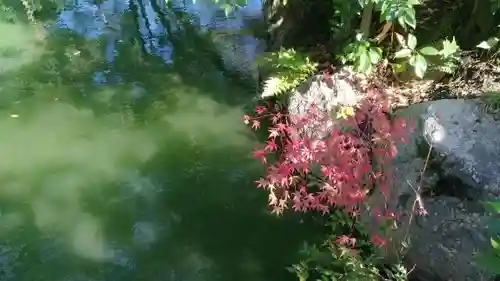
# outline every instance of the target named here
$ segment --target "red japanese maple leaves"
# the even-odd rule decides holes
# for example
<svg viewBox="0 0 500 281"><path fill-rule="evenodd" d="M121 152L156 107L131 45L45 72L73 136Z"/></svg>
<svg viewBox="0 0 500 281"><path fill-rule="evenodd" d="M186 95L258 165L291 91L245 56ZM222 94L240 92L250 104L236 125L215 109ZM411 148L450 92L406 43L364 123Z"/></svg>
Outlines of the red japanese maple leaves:
<svg viewBox="0 0 500 281"><path fill-rule="evenodd" d="M341 125L333 127L326 138L320 139L308 137L297 132L312 122L327 122L319 119L320 114L313 110L292 125L284 107L274 104L260 105L256 107L254 116L245 115L243 120L255 130L259 129L262 123L268 125L268 138L262 146L253 151L253 156L268 168L266 175L256 182L259 187L269 191L269 204L275 212L280 213L285 209L290 207L297 211L319 211L325 213L334 205L350 213L356 213L360 204L365 200L370 190L377 188L386 193L391 184L392 177L388 165L397 154L396 142L401 140L407 133L407 124L401 119L391 119L388 113L390 108L379 89L372 87L367 89L365 97L355 109L353 115L341 120Z"/></svg>

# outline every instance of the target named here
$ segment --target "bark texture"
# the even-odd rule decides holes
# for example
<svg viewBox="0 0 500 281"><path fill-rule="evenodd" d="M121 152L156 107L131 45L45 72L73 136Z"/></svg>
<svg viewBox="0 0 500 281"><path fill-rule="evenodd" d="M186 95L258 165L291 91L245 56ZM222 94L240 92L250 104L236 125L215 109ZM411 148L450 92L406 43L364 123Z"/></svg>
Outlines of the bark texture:
<svg viewBox="0 0 500 281"><path fill-rule="evenodd" d="M310 47L319 44L325 43L329 40L330 30L329 21L333 13L333 1L329 0L265 0L263 4L264 14L264 19L267 24L267 32L268 36L267 40L269 50L273 51L277 50L281 47L289 48L290 47Z"/></svg>

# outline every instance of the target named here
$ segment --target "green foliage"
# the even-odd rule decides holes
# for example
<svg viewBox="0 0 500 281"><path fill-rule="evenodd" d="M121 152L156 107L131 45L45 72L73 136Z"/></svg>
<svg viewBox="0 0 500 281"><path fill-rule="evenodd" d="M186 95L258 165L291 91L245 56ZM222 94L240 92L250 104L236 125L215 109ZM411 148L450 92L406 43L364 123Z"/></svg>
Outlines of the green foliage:
<svg viewBox="0 0 500 281"><path fill-rule="evenodd" d="M500 24L498 27L495 35L490 37L486 40L483 41L476 46L477 47L479 48L493 53L493 55L497 55L500 51L499 46L500 48L500 43L499 45L500 39Z"/></svg>
<svg viewBox="0 0 500 281"><path fill-rule="evenodd" d="M354 64L356 70L362 73L370 73L375 65L381 60L383 53L382 49L373 45L371 41L364 39L359 32L356 36L356 41L347 45L344 50L345 56L340 56L340 58L343 63L350 62Z"/></svg>
<svg viewBox="0 0 500 281"><path fill-rule="evenodd" d="M477 47L482 49L489 50L493 48L497 45L500 40L498 37L491 37L487 40L483 41L479 44L478 43Z"/></svg>
<svg viewBox="0 0 500 281"><path fill-rule="evenodd" d="M441 50L439 50L432 46L425 46L417 49L417 39L411 32L408 36L407 41L398 34L398 39L403 47L394 54L394 59L401 61L398 63L393 63L393 67L396 73L403 71L407 68L408 65L412 67L416 76L419 78L423 78L428 68L428 62L426 57L439 57L440 65L434 66L441 71L447 73L453 73L457 66L458 60L458 54L460 49L456 42L454 37L451 42L447 39L443 41L443 46Z"/></svg>
<svg viewBox="0 0 500 281"><path fill-rule="evenodd" d="M493 49L493 48L497 47L500 40L498 37L498 33L500 32L500 25L497 26L498 30L496 31L497 35L491 37L477 45L477 47L482 49L489 50ZM495 15L500 9L500 0L490 0L491 7L491 14Z"/></svg>
<svg viewBox="0 0 500 281"><path fill-rule="evenodd" d="M428 69L435 69L447 73L453 73L457 66L460 49L453 37L452 41L444 40L442 49L438 50L433 46L417 46L418 41L413 32L417 27L417 21L415 7L421 4L419 0L358 0L358 9L350 7L346 4L339 6L345 8L339 13L352 13L348 15L342 15L334 14L332 22L334 26L331 30L339 30L339 26L346 26L336 22L340 19L351 19L361 13L361 33L353 34L351 30L342 30L346 32L351 32L351 37L356 39L346 43L343 53L339 57L343 63L351 62L357 70L363 73L370 73L376 63L388 58L395 73L404 72L411 66L416 77L423 78ZM370 36L370 26L383 22L383 31L376 36ZM397 40L397 47L392 40L388 49L383 43L388 34L392 34ZM371 19L374 14L379 14L379 19ZM368 22L367 28L363 26L363 22Z"/></svg>
<svg viewBox="0 0 500 281"><path fill-rule="evenodd" d="M416 17L415 6L420 4L418 0L357 0L364 11L361 20L367 22L371 25L373 20L372 17L373 12L379 12L379 22L391 23L391 25L398 24L405 30L411 29L415 29L417 24ZM372 65L378 63L382 58L382 51L376 44L380 44L381 42L380 38L376 38L370 39L369 30L363 30L364 37L371 42L370 50L376 50L380 57L378 60L372 60ZM427 68L425 60L416 54L410 57L411 62L414 66L417 73L419 73ZM346 56L351 61L364 62L364 52L357 52L353 54L351 50L348 47ZM402 46L413 50L416 46L416 39L413 35L408 34L409 41L407 46ZM358 62L357 69L365 73L370 73L373 67L366 67ZM374 9L374 11L366 10L368 9ZM353 59L353 57L360 57L357 59ZM373 51L368 53L374 53Z"/></svg>
<svg viewBox="0 0 500 281"><path fill-rule="evenodd" d="M356 28L356 23L358 19L358 14L361 10L361 6L355 1L345 0L341 0L339 1L333 1L333 7L334 7L332 15L330 22L330 27L333 35L334 35L337 42L343 42L351 37L352 33Z"/></svg>
<svg viewBox="0 0 500 281"><path fill-rule="evenodd" d="M322 249L315 246L305 246L301 253L310 257L302 261L298 264L293 265L289 270L295 273L300 281L315 280L309 277L315 276L319 280L360 280L372 281L378 279L379 271L372 263L367 260L363 261L360 257L348 248L343 246L338 246L333 242L327 241L322 247L327 249Z"/></svg>
<svg viewBox="0 0 500 281"><path fill-rule="evenodd" d="M311 62L308 57L298 53L293 49L281 49L280 51L267 53L261 57L257 59L256 63L270 72L270 76L264 81L263 90L261 96L263 98L279 95L296 87L308 79L310 75L316 71L317 67L316 63Z"/></svg>
<svg viewBox="0 0 500 281"><path fill-rule="evenodd" d="M328 225L332 228L329 232L333 235L327 239L320 246L312 245L304 245L301 253L304 258L301 262L290 267L289 270L297 276L300 281L372 281L376 280L397 281L402 281L406 280L407 272L404 266L398 264L390 266L384 265L380 256L377 251L373 246L361 223L352 220L354 219L339 211L336 211L330 216ZM350 235L355 235L355 245L342 245L335 237L341 237L345 234Z"/></svg>
<svg viewBox="0 0 500 281"><path fill-rule="evenodd" d="M495 274L500 274L500 235L496 234L494 237L490 238L491 249L487 251L481 252L475 255L475 262L482 267L487 270ZM496 214L500 214L500 201L495 202L485 202L486 207Z"/></svg>
<svg viewBox="0 0 500 281"><path fill-rule="evenodd" d="M380 20L383 21L397 22L399 24L405 29L409 27L415 29L417 23L416 18L416 14L414 6L416 6L420 4L419 0L372 0L376 6L376 10L380 12Z"/></svg>

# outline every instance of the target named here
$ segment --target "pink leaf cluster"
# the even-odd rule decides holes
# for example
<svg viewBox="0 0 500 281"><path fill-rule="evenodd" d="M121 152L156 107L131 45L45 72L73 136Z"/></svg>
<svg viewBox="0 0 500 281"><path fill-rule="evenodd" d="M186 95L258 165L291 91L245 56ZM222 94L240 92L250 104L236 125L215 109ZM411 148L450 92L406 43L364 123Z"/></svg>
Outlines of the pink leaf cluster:
<svg viewBox="0 0 500 281"><path fill-rule="evenodd" d="M390 165L397 153L396 143L404 138L410 128L402 119L393 119L389 118L390 105L385 98L384 92L373 86L367 88L364 97L355 109L354 115L344 119L336 120L337 124L330 128L328 136L323 138L311 137L302 133L311 123L326 122L325 117L313 109L297 121L291 122L285 107L270 103L257 106L253 115L244 115L244 121L256 130L263 124L268 124L268 138L263 146L254 150L253 156L264 164L267 172L257 183L258 187L265 189L269 192L269 204L275 212L280 213L289 208L298 211L319 211L323 213L329 212L333 206L342 208L347 213L357 215L360 205L367 199L370 190L377 189L383 194L387 194L393 183ZM384 213L380 211L378 216L392 217L393 213L385 209Z"/></svg>

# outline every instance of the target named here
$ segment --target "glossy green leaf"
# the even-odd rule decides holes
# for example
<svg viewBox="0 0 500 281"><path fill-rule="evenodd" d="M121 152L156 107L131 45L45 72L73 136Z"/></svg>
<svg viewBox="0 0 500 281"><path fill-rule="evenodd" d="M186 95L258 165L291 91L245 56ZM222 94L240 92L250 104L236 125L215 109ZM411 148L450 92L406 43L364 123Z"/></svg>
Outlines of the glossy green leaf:
<svg viewBox="0 0 500 281"><path fill-rule="evenodd" d="M482 42L475 47L488 50L497 45L497 44L500 40L500 39L496 37L492 37L487 40Z"/></svg>
<svg viewBox="0 0 500 281"><path fill-rule="evenodd" d="M406 29L406 22L404 16L400 17L397 17L397 20L400 25L405 29Z"/></svg>
<svg viewBox="0 0 500 281"><path fill-rule="evenodd" d="M496 250L500 250L500 243L499 241L494 239L495 238L490 238L491 246Z"/></svg>
<svg viewBox="0 0 500 281"><path fill-rule="evenodd" d="M375 64L379 62L382 56L381 57L382 50L379 48L370 48L369 52L370 60L372 64Z"/></svg>
<svg viewBox="0 0 500 281"><path fill-rule="evenodd" d="M412 50L414 50L417 44L417 39L413 34L409 33L408 36L407 41L408 47Z"/></svg>
<svg viewBox="0 0 500 281"><path fill-rule="evenodd" d="M368 51L364 48L363 47L363 52L362 50L359 54L359 63L358 67L361 72L365 73L369 71L371 67L371 63L370 58Z"/></svg>
<svg viewBox="0 0 500 281"><path fill-rule="evenodd" d="M436 48L429 46L428 46L421 48L419 51L420 54L428 56L434 56L439 54L439 50L436 49Z"/></svg>
<svg viewBox="0 0 500 281"><path fill-rule="evenodd" d="M388 1L383 1L381 4L380 10L381 14L381 18L386 18L387 16L387 11L389 7L389 5Z"/></svg>
<svg viewBox="0 0 500 281"><path fill-rule="evenodd" d="M500 201L488 201L490 202L485 202L483 203L488 210L494 213L500 214Z"/></svg>
<svg viewBox="0 0 500 281"><path fill-rule="evenodd" d="M412 56L409 60L409 64L414 67L416 63L416 56Z"/></svg>
<svg viewBox="0 0 500 281"><path fill-rule="evenodd" d="M403 49L402 49L398 51L394 54L394 58L398 59L399 58L406 58L411 56L412 54L412 50L405 48Z"/></svg>
<svg viewBox="0 0 500 281"><path fill-rule="evenodd" d="M423 78L427 69L427 63L426 58L419 54L417 54L413 57L415 58L414 68L416 76L420 78Z"/></svg>
<svg viewBox="0 0 500 281"><path fill-rule="evenodd" d="M406 9L404 13L404 19L405 23L412 27L414 30L416 27L416 18L415 9L412 7L410 7Z"/></svg>

